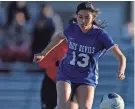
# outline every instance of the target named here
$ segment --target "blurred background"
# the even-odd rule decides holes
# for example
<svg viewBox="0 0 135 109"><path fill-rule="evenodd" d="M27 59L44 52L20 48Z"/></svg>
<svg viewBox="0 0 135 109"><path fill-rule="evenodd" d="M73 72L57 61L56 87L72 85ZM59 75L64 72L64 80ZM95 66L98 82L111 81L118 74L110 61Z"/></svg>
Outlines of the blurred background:
<svg viewBox="0 0 135 109"><path fill-rule="evenodd" d="M0 109L40 109L40 92L41 82L44 75L44 71L40 69L37 65L32 63L33 55L37 53L41 52L55 35L63 30L63 28L74 15L76 10L76 6L81 2L74 2L66 1L54 2L52 1L48 2L38 1L40 2L33 1L29 2L27 1L15 2L1 1L0 4ZM109 34L120 47L123 52L127 58L126 80L122 81L117 80L118 63L111 53L107 53L99 62L100 74L99 84L96 91L95 95L95 99L93 109L98 109L101 97L106 93L111 92L115 92L119 94L125 99L126 109L134 109L134 37L133 12L133 2L127 1L106 1L102 2L94 1L93 4L101 10L101 14L97 19L105 20L107 23L106 31L107 30Z"/></svg>

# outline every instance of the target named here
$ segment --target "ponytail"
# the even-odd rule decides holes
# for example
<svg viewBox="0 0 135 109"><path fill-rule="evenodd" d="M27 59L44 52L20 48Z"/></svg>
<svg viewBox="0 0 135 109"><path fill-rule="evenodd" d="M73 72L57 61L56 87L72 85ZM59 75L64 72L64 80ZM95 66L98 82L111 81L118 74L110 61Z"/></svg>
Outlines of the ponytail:
<svg viewBox="0 0 135 109"><path fill-rule="evenodd" d="M101 28L106 28L107 27L107 23L104 19L104 21L97 20L99 21L93 21L93 25L95 25Z"/></svg>

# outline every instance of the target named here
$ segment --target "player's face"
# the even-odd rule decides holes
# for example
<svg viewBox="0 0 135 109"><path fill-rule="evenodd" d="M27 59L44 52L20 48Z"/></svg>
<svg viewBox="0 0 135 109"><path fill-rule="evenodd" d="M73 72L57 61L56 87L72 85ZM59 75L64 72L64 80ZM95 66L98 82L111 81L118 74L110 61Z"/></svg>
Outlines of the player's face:
<svg viewBox="0 0 135 109"><path fill-rule="evenodd" d="M94 17L92 13L88 10L80 10L77 15L77 21L82 31L84 31L84 32L91 28L93 20L94 20Z"/></svg>

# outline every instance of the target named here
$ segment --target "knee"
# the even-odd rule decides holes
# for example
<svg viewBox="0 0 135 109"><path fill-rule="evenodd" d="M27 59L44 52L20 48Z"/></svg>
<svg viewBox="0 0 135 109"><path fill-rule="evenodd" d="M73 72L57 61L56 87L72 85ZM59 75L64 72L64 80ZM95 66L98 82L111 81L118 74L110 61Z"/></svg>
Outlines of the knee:
<svg viewBox="0 0 135 109"><path fill-rule="evenodd" d="M84 108L85 109L92 109L92 106L90 104L86 104Z"/></svg>
<svg viewBox="0 0 135 109"><path fill-rule="evenodd" d="M83 103L85 104L80 104L79 107L79 109L92 109L92 104L90 103Z"/></svg>

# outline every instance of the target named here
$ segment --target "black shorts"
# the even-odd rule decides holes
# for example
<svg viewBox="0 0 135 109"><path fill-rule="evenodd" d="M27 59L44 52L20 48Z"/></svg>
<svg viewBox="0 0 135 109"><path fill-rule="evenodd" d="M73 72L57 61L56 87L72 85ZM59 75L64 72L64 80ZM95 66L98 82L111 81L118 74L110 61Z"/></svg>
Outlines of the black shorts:
<svg viewBox="0 0 135 109"><path fill-rule="evenodd" d="M52 80L46 75L43 80L42 82L41 91L41 105L42 109L54 109L56 107L57 103L57 96L56 87L56 83Z"/></svg>

